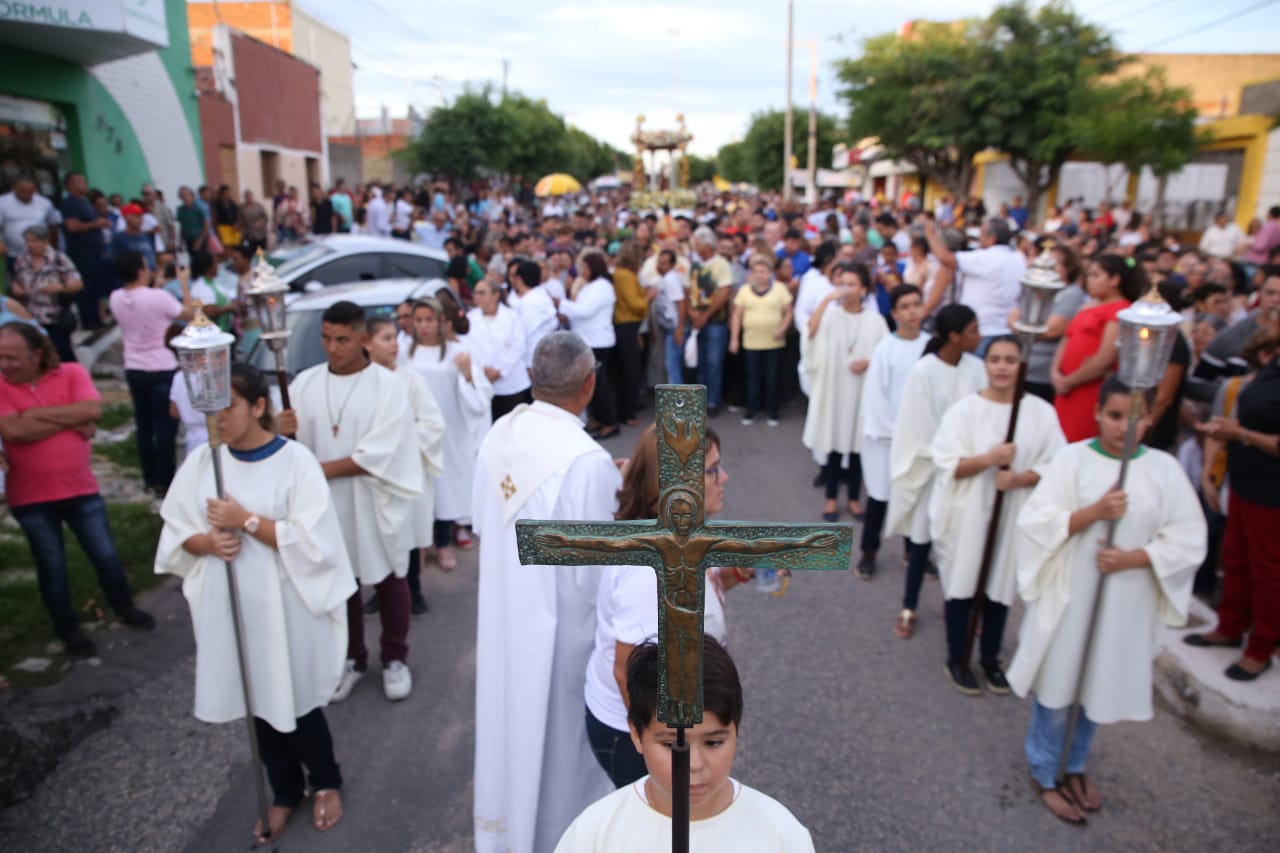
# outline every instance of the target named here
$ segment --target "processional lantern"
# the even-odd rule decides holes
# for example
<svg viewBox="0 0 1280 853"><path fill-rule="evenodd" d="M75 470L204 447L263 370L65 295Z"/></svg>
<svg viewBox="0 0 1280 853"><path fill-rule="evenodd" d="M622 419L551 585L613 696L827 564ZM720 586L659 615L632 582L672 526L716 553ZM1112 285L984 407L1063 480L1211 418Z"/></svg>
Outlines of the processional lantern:
<svg viewBox="0 0 1280 853"><path fill-rule="evenodd" d="M267 261L260 250L250 286L246 289L246 295L253 309L259 327L260 337L274 355L276 377L281 397L281 404L284 409L291 408L288 392L288 378L286 366L286 354L290 332L287 325L287 314L285 296L290 289Z"/></svg>
<svg viewBox="0 0 1280 853"><path fill-rule="evenodd" d="M1118 374L1121 381L1132 389L1149 389L1159 384L1169 361L1182 317L1168 305L1154 285L1144 297L1119 313Z"/></svg>
<svg viewBox="0 0 1280 853"><path fill-rule="evenodd" d="M223 331L206 317L197 301L195 316L180 334L170 341L177 353L192 408L209 416L230 407L230 391L231 349L235 342L234 336Z"/></svg>
<svg viewBox="0 0 1280 853"><path fill-rule="evenodd" d="M1020 279L1021 290L1018 301L1019 319L1014 324L1015 329L1021 336L1033 338L1046 332L1052 307L1055 299L1065 286L1056 269L1056 262L1052 254L1052 244L1048 244ZM1028 348L1025 344L1030 342L1024 340L1024 356Z"/></svg>

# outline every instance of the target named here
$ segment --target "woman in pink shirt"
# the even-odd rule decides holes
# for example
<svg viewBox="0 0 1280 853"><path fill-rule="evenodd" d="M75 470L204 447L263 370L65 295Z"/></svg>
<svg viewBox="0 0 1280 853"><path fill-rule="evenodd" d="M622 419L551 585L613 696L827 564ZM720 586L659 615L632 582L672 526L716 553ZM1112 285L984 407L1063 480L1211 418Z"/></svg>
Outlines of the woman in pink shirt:
<svg viewBox="0 0 1280 853"><path fill-rule="evenodd" d="M177 271L183 302L177 303L168 292L150 287L153 274L140 253L123 250L115 259L116 271L124 285L109 296L110 311L122 333L126 378L134 408L137 448L146 487L161 496L165 492L174 474L177 422L169 415L169 392L177 364L175 353L167 346L166 333L172 323L190 321L195 311L189 287L189 272L184 266Z"/></svg>

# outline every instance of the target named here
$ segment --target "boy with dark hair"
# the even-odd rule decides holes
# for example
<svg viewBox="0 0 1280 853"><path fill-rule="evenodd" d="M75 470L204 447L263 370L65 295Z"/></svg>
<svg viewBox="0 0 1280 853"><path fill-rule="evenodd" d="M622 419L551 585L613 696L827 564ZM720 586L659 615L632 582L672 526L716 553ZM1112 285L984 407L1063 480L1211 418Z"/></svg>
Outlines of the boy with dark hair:
<svg viewBox="0 0 1280 853"><path fill-rule="evenodd" d="M690 848L705 853L728 851L735 853L806 853L815 849L808 831L785 807L768 796L730 778L744 703L737 668L725 648L711 636L705 636L703 658L704 721L685 732L690 751ZM626 851L630 853L663 853L670 849L672 802L672 749L676 731L657 720L658 678L658 647L649 641L635 648L627 662L628 721L633 743L644 758L649 775L605 797L588 807L572 824L556 847L556 853Z"/></svg>

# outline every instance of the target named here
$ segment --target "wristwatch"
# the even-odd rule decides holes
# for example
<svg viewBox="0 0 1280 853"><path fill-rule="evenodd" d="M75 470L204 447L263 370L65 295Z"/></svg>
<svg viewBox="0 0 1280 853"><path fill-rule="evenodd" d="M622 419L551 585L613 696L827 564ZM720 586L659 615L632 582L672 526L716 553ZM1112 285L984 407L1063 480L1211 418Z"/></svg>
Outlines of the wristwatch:
<svg viewBox="0 0 1280 853"><path fill-rule="evenodd" d="M248 534L253 535L258 531L261 521L258 515L254 514L249 516L243 524L243 528Z"/></svg>

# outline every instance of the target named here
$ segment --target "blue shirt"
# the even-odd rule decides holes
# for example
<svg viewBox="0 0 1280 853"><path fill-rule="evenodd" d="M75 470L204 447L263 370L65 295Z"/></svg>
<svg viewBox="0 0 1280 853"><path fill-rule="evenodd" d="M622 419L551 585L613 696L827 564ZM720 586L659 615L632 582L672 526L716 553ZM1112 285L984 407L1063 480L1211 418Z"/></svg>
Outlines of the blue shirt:
<svg viewBox="0 0 1280 853"><path fill-rule="evenodd" d="M65 247L67 255L80 266L82 259L100 257L105 246L101 228L93 228L77 233L72 233L64 228ZM68 194L61 200L60 209L64 222L74 221L85 222L96 222L100 217L92 204L85 198Z"/></svg>
<svg viewBox="0 0 1280 853"><path fill-rule="evenodd" d="M1017 223L1019 230L1025 229L1029 214L1025 207L1011 207L1009 210L1009 216Z"/></svg>
<svg viewBox="0 0 1280 853"><path fill-rule="evenodd" d="M123 251L135 251L143 255L149 268L154 271L156 270L156 260L154 246L154 237L146 233L132 234L126 231L118 231L113 235L112 246L112 258L118 257Z"/></svg>
<svg viewBox="0 0 1280 853"><path fill-rule="evenodd" d="M794 276L798 278L804 275L811 267L811 260L809 254L803 251L798 251L793 255L787 255L785 249L779 249L776 254L778 260L785 258L789 258L792 263Z"/></svg>

